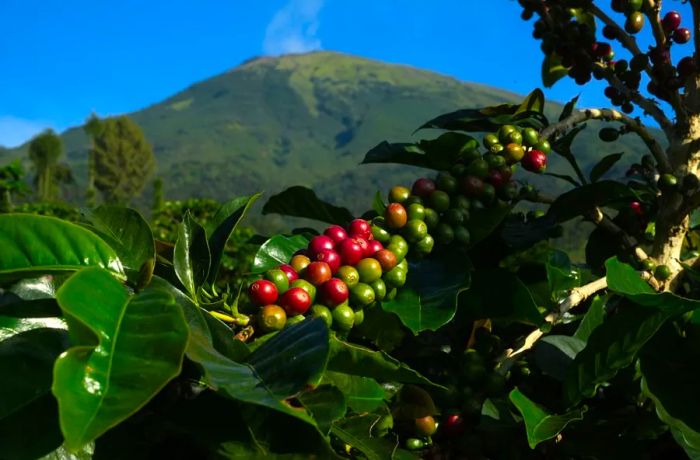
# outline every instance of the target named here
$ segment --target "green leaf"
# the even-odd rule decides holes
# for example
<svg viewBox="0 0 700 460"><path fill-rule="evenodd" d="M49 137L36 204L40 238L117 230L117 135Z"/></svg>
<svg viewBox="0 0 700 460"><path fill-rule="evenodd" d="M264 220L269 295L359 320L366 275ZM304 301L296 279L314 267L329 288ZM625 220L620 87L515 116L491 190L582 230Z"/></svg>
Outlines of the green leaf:
<svg viewBox="0 0 700 460"><path fill-rule="evenodd" d="M383 405L386 395L384 390L378 382L372 378L364 377L337 372L327 371L323 377L323 383L331 384L335 386L344 394L347 406L357 413L367 412L371 412Z"/></svg>
<svg viewBox="0 0 700 460"><path fill-rule="evenodd" d="M542 113L544 112L545 98L543 91L541 89L537 88L530 93L519 106L515 113L517 114L525 112L535 112Z"/></svg>
<svg viewBox="0 0 700 460"><path fill-rule="evenodd" d="M510 213L511 206L499 204L495 206L483 209L476 209L470 212L470 218L466 225L470 235L470 247L472 247L493 233L496 229Z"/></svg>
<svg viewBox="0 0 700 460"><path fill-rule="evenodd" d="M173 254L173 260L174 268L178 278L193 299L197 299L197 294L198 290L207 279L211 265L211 257L205 229L194 220L187 210L182 222L178 226L178 235Z"/></svg>
<svg viewBox="0 0 700 460"><path fill-rule="evenodd" d="M571 130L565 135L552 143L552 150L557 154L563 157L572 167L580 182L584 184L587 182L585 177L579 166L574 154L571 152L571 145L578 134L586 128L586 124L580 124Z"/></svg>
<svg viewBox="0 0 700 460"><path fill-rule="evenodd" d="M440 387L403 363L380 351L374 351L356 344L345 342L331 335L330 342L330 354L327 369L329 371L373 378L383 382L410 383Z"/></svg>
<svg viewBox="0 0 700 460"><path fill-rule="evenodd" d="M383 351L390 352L401 344L407 334L407 330L397 315L386 311L381 308L372 307L364 310L364 321L361 325L353 327L353 333L360 337L371 342L378 348Z"/></svg>
<svg viewBox="0 0 700 460"><path fill-rule="evenodd" d="M584 214L597 206L604 206L616 202L626 202L632 199L638 198L635 192L628 186L619 182L605 180L591 184L587 184L565 193L559 196L550 207L548 213L556 217L559 222L563 222Z"/></svg>
<svg viewBox="0 0 700 460"><path fill-rule="evenodd" d="M114 249L125 268L130 269L135 276L140 269L147 261L155 259L155 244L150 227L143 217L135 210L125 207L109 205L102 205L87 213L86 216L91 224L91 229Z"/></svg>
<svg viewBox="0 0 700 460"><path fill-rule="evenodd" d="M272 237L262 244L255 256L251 270L254 273L261 273L280 265L289 263L295 252L308 246L309 240L301 235L287 236L281 235L277 235Z"/></svg>
<svg viewBox="0 0 700 460"><path fill-rule="evenodd" d="M50 317L23 317L5 316L0 313L0 340L5 340L17 334L37 329L45 328L58 329L66 329L67 327L64 320L60 318ZM38 303L43 308L45 301L21 302L29 310L34 304ZM0 309L1 313L5 309Z"/></svg>
<svg viewBox="0 0 700 460"><path fill-rule="evenodd" d="M397 458L398 444L396 438L390 441L388 437L382 438L373 437L371 434L372 426L379 420L380 416L371 414L345 418L333 424L331 433L337 436L345 443L360 451L369 460L385 460Z"/></svg>
<svg viewBox="0 0 700 460"><path fill-rule="evenodd" d="M575 96L575 97L565 104L564 108L563 108L558 121L562 121L570 116L575 108L579 98L579 96Z"/></svg>
<svg viewBox="0 0 700 460"><path fill-rule="evenodd" d="M367 152L361 164L386 163L394 163L421 167L425 167L427 161L425 152L418 145L410 143L390 143L383 141Z"/></svg>
<svg viewBox="0 0 700 460"><path fill-rule="evenodd" d="M418 128L418 130L429 128L470 132L483 132L496 131L501 125L510 124L541 129L549 124L544 115L536 111L527 111L515 114L519 107L518 105L504 104L502 105L477 109L463 109L441 115L427 122Z"/></svg>
<svg viewBox="0 0 700 460"><path fill-rule="evenodd" d="M386 208L386 204L385 204L380 191L377 191L374 198L372 206L373 209L378 215L383 216L385 212Z"/></svg>
<svg viewBox="0 0 700 460"><path fill-rule="evenodd" d="M327 435L333 422L342 418L345 414L347 409L346 402L343 392L337 387L330 385L322 385L312 391L307 391L299 395L298 398L301 403L313 416L321 432Z"/></svg>
<svg viewBox="0 0 700 460"><path fill-rule="evenodd" d="M581 273L579 269L573 266L567 254L561 251L553 250L549 255L545 264L548 285L550 293L552 293L551 301L558 302L565 298L569 290L581 286Z"/></svg>
<svg viewBox="0 0 700 460"><path fill-rule="evenodd" d="M436 330L451 320L456 312L457 304L457 294L468 287L470 278L467 263L463 260L451 257L441 257L425 259L409 265L407 283L399 292L394 300L381 303L381 307L386 311L395 313L401 320L414 334L426 330Z"/></svg>
<svg viewBox="0 0 700 460"><path fill-rule="evenodd" d="M459 297L459 305L460 315L464 315L470 319L495 318L508 322L521 322L539 327L545 323L544 319L537 306L527 286L515 275L504 269L484 269L473 272L470 289L462 293Z"/></svg>
<svg viewBox="0 0 700 460"><path fill-rule="evenodd" d="M68 336L65 330L49 328L40 328L19 333L0 342L0 373L3 377L3 382L0 386L0 420L4 419L19 411L36 400L50 394L53 366L54 362L63 351L68 348Z"/></svg>
<svg viewBox="0 0 700 460"><path fill-rule="evenodd" d="M585 342L587 342L592 332L604 322L606 312L605 307L608 297L607 295L596 295L592 300L589 308L578 327L574 335L577 338Z"/></svg>
<svg viewBox="0 0 700 460"><path fill-rule="evenodd" d="M111 270L117 274L123 274L123 267L114 250L95 234L80 226L52 217L21 214L2 214L0 218L0 280L4 281L22 278L34 277L41 274L75 271L87 266L96 266Z"/></svg>
<svg viewBox="0 0 700 460"><path fill-rule="evenodd" d="M307 384L319 380L324 370L329 354L329 336L328 329L320 318L304 320L300 323L282 330L248 356L245 362L251 366L259 377L263 380L270 391L281 399L289 397L297 393Z"/></svg>
<svg viewBox="0 0 700 460"><path fill-rule="evenodd" d="M211 262L207 281L212 285L216 280L226 244L238 224L243 218L255 201L262 195L258 192L257 194L235 198L223 204L217 211L214 217L209 222L205 228L208 236L208 240L211 257Z"/></svg>
<svg viewBox="0 0 700 460"><path fill-rule="evenodd" d="M0 441L2 460L33 460L48 454L60 447L63 441L58 422L58 410L56 402L52 395L48 393L31 401L20 410L7 417L0 419Z"/></svg>
<svg viewBox="0 0 700 460"><path fill-rule="evenodd" d="M586 409L574 410L562 415L550 415L539 406L533 402L523 394L516 388L511 391L508 397L521 414L525 423L528 443L532 450L541 442L554 438L571 422L582 420Z"/></svg>
<svg viewBox="0 0 700 460"><path fill-rule="evenodd" d="M264 214L276 213L278 214L311 219L332 224L347 225L353 218L352 214L347 208L334 206L319 199L313 190L302 186L293 186L271 197L264 206L262 212Z"/></svg>
<svg viewBox="0 0 700 460"><path fill-rule="evenodd" d="M606 260L606 276L609 290L628 299L637 304L647 307L654 307L670 316L679 315L700 308L700 300L690 299L682 297L670 292L657 293L644 281L633 267L620 261L616 257Z"/></svg>
<svg viewBox="0 0 700 460"><path fill-rule="evenodd" d="M542 338L535 347L534 352L535 361L540 369L545 373L560 381L564 381L566 377L568 369L578 353L585 347L586 343L575 337L560 335L549 335Z"/></svg>
<svg viewBox="0 0 700 460"><path fill-rule="evenodd" d="M547 88L550 88L559 80L567 75L568 69L562 65L560 58L555 52L546 56L545 57L542 64L542 68L541 72L543 85Z"/></svg>
<svg viewBox="0 0 700 460"><path fill-rule="evenodd" d="M657 414L661 420L675 430L682 446L687 450L700 451L700 415L697 410L700 405L698 390L700 383L700 374L696 365L700 356L697 349L686 339L681 338L671 325L666 325L640 353L640 369L642 376L642 392L654 401Z"/></svg>
<svg viewBox="0 0 700 460"><path fill-rule="evenodd" d="M179 374L188 337L188 330L182 313L175 303L173 297L165 291L149 288L131 297L125 287L104 270L97 268L85 268L66 281L57 293L58 303L66 316L74 346L57 360L54 369L53 392L59 403L60 422L66 445L71 450L76 450L105 432L140 409L174 377Z"/></svg>
<svg viewBox="0 0 700 460"><path fill-rule="evenodd" d="M558 179L563 180L569 183L575 187L578 187L582 185L575 179L569 175L552 173L550 172L546 172L542 175L550 176Z"/></svg>
<svg viewBox="0 0 700 460"><path fill-rule="evenodd" d="M628 306L609 318L602 324L592 331L586 346L577 356L569 370L564 385L564 395L565 403L569 406L573 406L585 397L592 397L600 384L609 380L615 376L619 370L630 365L639 351L644 345L675 312L664 311L660 312L655 309L635 306Z"/></svg>
<svg viewBox="0 0 700 460"><path fill-rule="evenodd" d="M615 153L606 156L601 159L592 169L589 176L591 182L596 182L607 172L620 160L624 153Z"/></svg>

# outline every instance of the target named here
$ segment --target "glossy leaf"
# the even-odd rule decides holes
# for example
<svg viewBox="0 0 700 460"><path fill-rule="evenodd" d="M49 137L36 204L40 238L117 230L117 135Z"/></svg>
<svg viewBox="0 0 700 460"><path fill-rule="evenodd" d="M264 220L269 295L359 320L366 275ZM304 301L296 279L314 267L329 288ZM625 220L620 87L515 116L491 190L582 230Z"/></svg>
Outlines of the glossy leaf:
<svg viewBox="0 0 700 460"><path fill-rule="evenodd" d="M426 155L422 148L415 144L411 143L390 143L383 141L371 149L367 152L361 164L373 164L377 163L381 164L388 163L402 164L421 167L425 167L427 160Z"/></svg>
<svg viewBox="0 0 700 460"><path fill-rule="evenodd" d="M287 327L275 335L263 345L255 350L245 361L254 369L257 375L263 380L270 391L281 399L289 397L301 390L306 384L317 381L323 372L329 355L329 336L328 329L322 319L317 318L303 321L291 327Z"/></svg>
<svg viewBox="0 0 700 460"><path fill-rule="evenodd" d="M526 249L541 241L548 239L558 224L555 218L550 215L545 215L536 219L530 219L526 221L524 219L512 217L504 221L500 234L501 237L509 247L516 249Z"/></svg>
<svg viewBox="0 0 700 460"><path fill-rule="evenodd" d="M102 268L86 268L70 278L57 292L58 303L66 316L74 345L55 362L53 392L59 402L60 423L67 447L72 450L78 449L134 413L150 400L171 379L179 373L188 337L188 330L182 312L176 305L172 296L163 290L147 289L131 297L125 287Z"/></svg>
<svg viewBox="0 0 700 460"><path fill-rule="evenodd" d="M502 269L485 269L476 271L472 275L471 288L459 296L459 306L460 314L472 319L495 318L508 322L521 322L538 326L544 325L544 319L537 306L528 288L514 274Z"/></svg>
<svg viewBox="0 0 700 460"><path fill-rule="evenodd" d="M571 145L578 134L586 128L586 124L580 124L571 130L563 136L552 143L552 151L566 159L571 166L580 182L584 184L587 182L585 177L577 161L575 156L571 150Z"/></svg>
<svg viewBox="0 0 700 460"><path fill-rule="evenodd" d="M364 321L361 325L353 327L353 333L367 340L371 341L376 347L383 351L390 352L401 344L408 333L397 315L386 311L381 308L372 307L364 310Z"/></svg>
<svg viewBox="0 0 700 460"><path fill-rule="evenodd" d="M700 355L693 345L684 340L670 327L665 327L644 349L640 356L640 368L642 376L642 391L653 400L657 414L662 421L677 431L685 449L700 451L700 415L697 410L700 404L698 389L700 385L700 374L697 367L690 363L697 363Z"/></svg>
<svg viewBox="0 0 700 460"><path fill-rule="evenodd" d="M385 391L375 379L337 372L326 371L323 377L323 383L329 383L340 389L344 395L348 407L358 413L374 411L383 404L386 396Z"/></svg>
<svg viewBox="0 0 700 460"><path fill-rule="evenodd" d="M600 384L609 380L615 376L619 370L630 365L639 351L654 335L663 324L676 312L665 312L650 308L634 306L628 306L609 318L602 324L592 331L586 346L576 357L566 377L564 387L564 398L567 405L572 406L585 397L592 397Z"/></svg>
<svg viewBox="0 0 700 460"><path fill-rule="evenodd" d="M330 342L330 353L327 370L359 376L370 377L383 382L395 381L401 383L410 383L436 386L435 384L414 370L383 352L379 351L374 351L359 345L343 341L331 335Z"/></svg>
<svg viewBox="0 0 700 460"><path fill-rule="evenodd" d="M373 210L378 214L376 215L384 215L386 208L386 204L385 204L380 191L376 191L372 206Z"/></svg>
<svg viewBox="0 0 700 460"><path fill-rule="evenodd" d="M298 398L301 403L312 415L322 433L327 434L329 431L333 422L342 418L345 414L347 409L345 396L341 390L332 385L321 385L313 390L301 393Z"/></svg>
<svg viewBox="0 0 700 460"><path fill-rule="evenodd" d="M603 323L606 315L605 307L607 300L607 295L595 295L592 300L589 308L580 323L573 336L585 342L586 342L594 330Z"/></svg>
<svg viewBox="0 0 700 460"><path fill-rule="evenodd" d="M287 236L281 235L277 235L272 237L262 244L255 256L251 270L254 273L262 273L281 264L288 264L295 252L308 246L309 240L301 235Z"/></svg>
<svg viewBox="0 0 700 460"><path fill-rule="evenodd" d="M6 316L2 314L4 309L0 308L0 340L4 340L21 333L32 330L45 328L56 329L66 329L67 327L63 318L47 317L22 317ZM31 305L40 302L40 306L43 308L44 301L32 301L23 303L31 310Z"/></svg>
<svg viewBox="0 0 700 460"><path fill-rule="evenodd" d="M4 419L40 397L49 394L51 387L53 365L55 360L68 346L68 337L65 330L44 327L20 332L0 342L0 372L3 377L3 383L0 387L0 419Z"/></svg>
<svg viewBox="0 0 700 460"><path fill-rule="evenodd" d="M559 117L559 121L563 121L564 119L569 117L573 112L578 102L579 96L576 96L573 98L565 104Z"/></svg>
<svg viewBox="0 0 700 460"><path fill-rule="evenodd" d="M360 451L369 460L388 460L397 458L398 446L396 439L388 440L390 436L383 438L378 438L371 435L372 426L379 420L380 416L371 414L356 416L345 418L333 424L331 433L338 437L347 444Z"/></svg>
<svg viewBox="0 0 700 460"><path fill-rule="evenodd" d="M516 114L519 105L504 104L498 106L488 107L480 109L463 109L441 115L427 122L418 128L419 130L428 128L472 132L484 132L495 131L501 126L507 124L514 124L520 126L528 126L537 129L541 129L548 124L545 116L537 111L527 111Z"/></svg>
<svg viewBox="0 0 700 460"><path fill-rule="evenodd" d="M568 369L578 353L585 347L586 343L575 337L560 335L548 335L539 340L534 350L534 359L538 366L544 373L549 375L560 381L564 381L566 377Z"/></svg>
<svg viewBox="0 0 700 460"><path fill-rule="evenodd" d="M512 207L500 203L495 206L483 209L476 209L471 211L469 220L466 225L470 235L470 247L475 245L492 234L508 215Z"/></svg>
<svg viewBox="0 0 700 460"><path fill-rule="evenodd" d="M125 207L109 205L102 205L87 213L87 217L96 233L114 249L125 268L129 269L134 272L138 272L147 261L155 259L155 243L150 227L143 217L135 210Z"/></svg>
<svg viewBox="0 0 700 460"><path fill-rule="evenodd" d="M567 254L561 251L553 250L549 255L545 264L548 286L552 297L551 300L557 302L563 299L567 295L568 291L581 285L581 273L579 269L573 266Z"/></svg>
<svg viewBox="0 0 700 460"><path fill-rule="evenodd" d="M195 221L187 210L182 222L178 226L178 235L174 250L173 261L175 271L178 278L193 299L197 299L197 294L198 290L207 279L211 265L211 256L206 233L204 228Z"/></svg>
<svg viewBox="0 0 700 460"><path fill-rule="evenodd" d="M679 296L671 292L665 292L657 293L644 281L633 267L620 261L615 257L606 261L606 276L609 290L619 295L623 296L640 305L657 308L670 317L692 311L700 308L700 300L690 299Z"/></svg>
<svg viewBox="0 0 700 460"><path fill-rule="evenodd" d="M409 265L406 285L398 293L394 300L382 302L381 307L386 311L394 313L401 319L402 323L415 334L425 330L436 330L451 320L456 312L457 304L457 295L463 290L469 287L469 274L467 264L456 258L442 257L425 259Z"/></svg>
<svg viewBox="0 0 700 460"><path fill-rule="evenodd" d="M601 159L592 169L589 176L591 182L596 182L607 172L620 160L624 153L616 153L605 156Z"/></svg>
<svg viewBox="0 0 700 460"><path fill-rule="evenodd" d="M260 197L260 193L252 195L235 198L225 203L219 208L214 216L205 228L208 236L208 241L211 258L211 262L207 281L212 284L216 281L219 268L226 244L238 224L243 218L253 204Z"/></svg>
<svg viewBox="0 0 700 460"><path fill-rule="evenodd" d="M83 227L52 217L21 214L1 214L0 219L0 280L5 280L32 277L42 274L68 272L75 271L87 266L95 266L104 268L123 275L122 264L114 250L98 236Z"/></svg>
<svg viewBox="0 0 700 460"><path fill-rule="evenodd" d="M536 112L543 113L545 104L545 97L543 92L541 89L537 88L530 93L524 100L517 109L515 113L532 112Z"/></svg>
<svg viewBox="0 0 700 460"><path fill-rule="evenodd" d="M559 222L563 222L584 214L597 206L603 206L614 202L627 201L638 198L636 193L628 186L619 182L605 180L590 184L585 185L565 193L559 196L550 207L548 212L556 217Z"/></svg>
<svg viewBox="0 0 700 460"><path fill-rule="evenodd" d="M568 424L574 421L582 420L586 409L575 410L562 415L552 415L548 413L528 398L516 388L511 391L509 395L509 399L516 407L522 416L525 424L529 447L533 449L540 443L555 437L565 429Z"/></svg>
<svg viewBox="0 0 700 460"><path fill-rule="evenodd" d="M562 65L560 60L557 54L553 53L546 56L543 61L542 66L541 75L543 84L546 88L550 88L559 80L567 75L568 69Z"/></svg>
<svg viewBox="0 0 700 460"><path fill-rule="evenodd" d="M348 209L332 205L318 198L314 191L308 188L301 186L293 186L271 197L264 206L262 212L264 214L276 213L278 214L297 217L307 218L331 224L346 225L353 219L353 215Z"/></svg>
<svg viewBox="0 0 700 460"><path fill-rule="evenodd" d="M549 172L544 172L543 175L556 178L567 182L575 187L578 187L582 184L571 176L570 175L553 173Z"/></svg>

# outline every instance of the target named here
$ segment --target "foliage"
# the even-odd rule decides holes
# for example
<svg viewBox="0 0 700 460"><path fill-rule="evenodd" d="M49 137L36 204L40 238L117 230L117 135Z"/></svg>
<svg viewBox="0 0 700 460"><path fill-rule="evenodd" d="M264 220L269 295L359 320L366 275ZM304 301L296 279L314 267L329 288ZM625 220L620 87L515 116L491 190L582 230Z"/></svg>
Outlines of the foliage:
<svg viewBox="0 0 700 460"><path fill-rule="evenodd" d="M669 85L669 75L682 74L653 49L642 55L628 39L645 16L665 38L682 45L685 36L673 16L662 21L641 2L613 2L613 8L637 21L629 27L607 30L649 67L653 93L671 105L685 101L689 123L672 122L638 91L637 75L647 68L612 64L608 46L596 40L595 19L610 22L589 2L521 1L526 19L538 13L534 37L544 39L546 85L567 74L581 84L596 75L614 85L616 105L638 104L656 118L675 149L670 156L639 121L612 110L576 110L574 100L557 117L546 111L543 93L536 89L524 101L451 111L419 126L443 131L438 137L403 143L382 142L366 154L365 163L395 163L431 169L407 188L388 183L364 197L373 209L355 220L348 209L328 203L309 188L296 186L270 197L262 212L332 223L321 236L309 227L261 238L239 230L259 194L237 197L222 203L200 199L154 203L153 228L136 210L110 205L85 210L77 219L15 213L0 214L0 352L0 455L10 458L75 455L102 458L383 458L696 458L700 449L696 367L700 334L700 287L697 269L698 225L690 215L700 204L696 159L672 136L686 128L686 138L700 138L692 129L700 113L689 97L698 85ZM626 152L636 162L625 179L605 177L622 156L602 155L586 175L574 140L591 118L619 123L623 128L600 132L601 141L614 141L621 134L636 133L652 153ZM595 230L578 229L587 239L585 263L577 263L555 246L566 222L589 220ZM532 177L565 179L574 188L551 198L528 183ZM541 174L555 154L570 166L571 174ZM233 274L221 269L230 250L237 250ZM39 435L36 442L22 442L26 433ZM186 111L191 101L172 108ZM543 208L528 211L528 202ZM697 68L685 77L697 79Z"/></svg>
<svg viewBox="0 0 700 460"><path fill-rule="evenodd" d="M49 129L36 136L31 140L28 150L29 157L33 164L35 175L35 183L39 199L45 201L50 201L56 198L57 192L57 188L55 177L59 159L63 153L63 147L61 138L52 130Z"/></svg>
<svg viewBox="0 0 700 460"><path fill-rule="evenodd" d="M127 116L121 116L92 122L88 131L91 137L92 145L90 154L91 166L94 170L94 186L102 193L104 201L108 203L127 203L132 199L140 194L154 170L155 162L151 145L146 140L140 127Z"/></svg>

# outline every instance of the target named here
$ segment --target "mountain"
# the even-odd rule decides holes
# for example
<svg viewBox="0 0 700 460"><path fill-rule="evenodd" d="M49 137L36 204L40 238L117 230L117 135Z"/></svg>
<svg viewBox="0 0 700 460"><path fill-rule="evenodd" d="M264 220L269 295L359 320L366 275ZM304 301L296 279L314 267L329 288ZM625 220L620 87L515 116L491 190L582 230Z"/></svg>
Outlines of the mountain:
<svg viewBox="0 0 700 460"><path fill-rule="evenodd" d="M142 127L156 154L159 175L165 179L165 191L168 198L209 197L221 199L262 190L269 196L291 185L310 185L324 198L359 212L370 207L373 193L399 183L409 184L417 173L410 168L388 165L358 165L367 151L383 140L401 142L437 135L435 131L423 131L412 137L413 130L427 120L443 113L463 108L518 102L524 96L482 85L462 82L446 76L406 66L389 64L333 52L316 52L272 58L266 57L252 59L225 73L197 83L165 100L129 115ZM608 153L640 149L641 143L624 135L618 143L603 145L596 139L597 130L588 128L576 143L584 169L590 169L594 160ZM81 128L72 128L62 134L68 159L80 182L85 176L88 141ZM0 154L0 161L26 152L26 146ZM554 104L547 114L555 120L562 107ZM565 172L561 161L554 161L552 171ZM559 189L567 184L562 182L554 187Z"/></svg>

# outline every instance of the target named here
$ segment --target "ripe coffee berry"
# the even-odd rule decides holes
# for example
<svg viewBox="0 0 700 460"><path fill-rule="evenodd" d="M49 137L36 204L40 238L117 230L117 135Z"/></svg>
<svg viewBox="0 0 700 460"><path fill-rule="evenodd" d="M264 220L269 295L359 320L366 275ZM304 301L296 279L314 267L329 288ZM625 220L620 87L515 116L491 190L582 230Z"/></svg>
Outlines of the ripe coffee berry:
<svg viewBox="0 0 700 460"><path fill-rule="evenodd" d="M370 240L368 243L368 248L367 253L369 256L373 256L379 251L384 249L384 247L381 242L374 240Z"/></svg>
<svg viewBox="0 0 700 460"><path fill-rule="evenodd" d="M374 254L374 258L379 261L383 272L387 272L393 269L397 265L398 261L396 255L391 251L387 249L384 249L379 251Z"/></svg>
<svg viewBox="0 0 700 460"><path fill-rule="evenodd" d="M330 307L333 307L343 303L349 298L349 289L345 282L337 278L333 278L322 285L321 284L320 291L322 300L324 304Z"/></svg>
<svg viewBox="0 0 700 460"><path fill-rule="evenodd" d="M294 267L288 264L283 264L279 266L279 269L283 271L286 275L290 283L298 279L299 277L297 272L294 268Z"/></svg>
<svg viewBox="0 0 700 460"><path fill-rule="evenodd" d="M316 261L309 264L306 269L305 274L305 279L315 286L319 286L332 278L332 272L330 266L325 262Z"/></svg>
<svg viewBox="0 0 700 460"><path fill-rule="evenodd" d="M339 243L336 248L341 260L342 264L343 265L355 266L364 256L364 249L356 238L348 238Z"/></svg>
<svg viewBox="0 0 700 460"><path fill-rule="evenodd" d="M319 235L314 237L310 242L308 248L310 252L314 255L319 253L324 250L331 250L335 247L335 242L327 236L323 235Z"/></svg>
<svg viewBox="0 0 700 460"><path fill-rule="evenodd" d="M362 219L354 219L349 226L349 234L352 238L358 236L369 240L372 234L370 224L366 220Z"/></svg>
<svg viewBox="0 0 700 460"><path fill-rule="evenodd" d="M324 262L328 264L330 268L332 273L334 273L338 270L341 265L341 258L339 254L334 250L330 250L326 249L317 253L315 258L317 261Z"/></svg>
<svg viewBox="0 0 700 460"><path fill-rule="evenodd" d="M294 287L285 292L280 298L279 303L280 305L285 311L288 316L302 315L310 308L312 301L307 291L298 287Z"/></svg>
<svg viewBox="0 0 700 460"><path fill-rule="evenodd" d="M662 26L666 32L671 32L676 30L680 26L681 22L681 15L676 11L671 11L666 14L662 20Z"/></svg>
<svg viewBox="0 0 700 460"><path fill-rule="evenodd" d="M420 178L414 182L412 189L412 194L421 197L426 197L430 195L436 189L436 185L434 181L430 179L426 178Z"/></svg>
<svg viewBox="0 0 700 460"><path fill-rule="evenodd" d="M536 150L531 150L522 158L521 164L523 167L525 169L532 172L539 173L543 172L546 168L547 164L547 158L543 151Z"/></svg>
<svg viewBox="0 0 700 460"><path fill-rule="evenodd" d="M310 258L305 255L299 255L294 255L291 260L290 263L291 266L296 273L301 273L311 262Z"/></svg>
<svg viewBox="0 0 700 460"><path fill-rule="evenodd" d="M691 31L687 28L677 28L673 33L672 38L674 42L680 44L684 44L690 41L691 37Z"/></svg>
<svg viewBox="0 0 700 460"><path fill-rule="evenodd" d="M408 218L406 210L401 204L397 203L390 203L386 208L384 217L386 224L389 228L397 229L403 227L406 223Z"/></svg>
<svg viewBox="0 0 700 460"><path fill-rule="evenodd" d="M248 292L251 301L260 306L263 306L276 303L278 296L278 291L274 283L268 280L257 280L250 285Z"/></svg>
<svg viewBox="0 0 700 460"><path fill-rule="evenodd" d="M336 225L331 225L324 231L324 235L332 239L336 244L342 241L348 237L347 233L343 227Z"/></svg>
<svg viewBox="0 0 700 460"><path fill-rule="evenodd" d="M417 435L422 436L431 436L435 433L437 429L437 425L433 417L429 415L415 419L415 430Z"/></svg>
<svg viewBox="0 0 700 460"><path fill-rule="evenodd" d="M637 201L634 201L630 203L630 208L636 215L640 216L644 214L644 212L641 203Z"/></svg>
<svg viewBox="0 0 700 460"><path fill-rule="evenodd" d="M369 257L371 256L370 251L371 251L369 243L369 240L359 236L353 237L353 239L359 244L362 249L363 253L363 257Z"/></svg>

